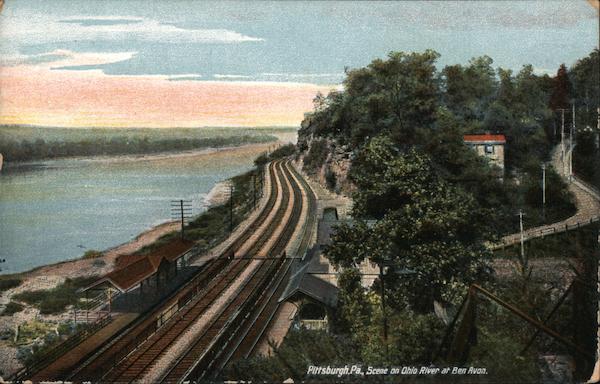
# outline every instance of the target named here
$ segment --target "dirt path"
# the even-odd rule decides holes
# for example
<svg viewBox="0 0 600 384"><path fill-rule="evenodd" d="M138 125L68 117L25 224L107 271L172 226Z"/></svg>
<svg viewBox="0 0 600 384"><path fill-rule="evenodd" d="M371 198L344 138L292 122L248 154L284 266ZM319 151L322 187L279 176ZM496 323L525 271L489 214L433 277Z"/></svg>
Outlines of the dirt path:
<svg viewBox="0 0 600 384"><path fill-rule="evenodd" d="M564 220L546 225L528 229L524 231L525 240L541 237L551 234L563 232L577 226L600 220L600 195L595 191L580 180L574 177L569 181L568 166L571 154L570 151L566 151L564 164L563 166L561 146L560 144L555 147L552 157L552 166L557 172L569 185L569 190L574 195L577 212L572 216ZM491 248L496 249L506 246L518 243L520 240L520 233L515 233L503 237L500 244L497 244ZM567 141L565 148L569 147Z"/></svg>

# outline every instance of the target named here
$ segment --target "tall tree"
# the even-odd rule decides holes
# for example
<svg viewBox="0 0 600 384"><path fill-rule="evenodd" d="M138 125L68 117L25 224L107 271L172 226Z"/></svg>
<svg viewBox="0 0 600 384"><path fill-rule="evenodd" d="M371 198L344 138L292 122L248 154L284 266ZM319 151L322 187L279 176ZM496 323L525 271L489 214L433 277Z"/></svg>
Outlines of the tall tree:
<svg viewBox="0 0 600 384"><path fill-rule="evenodd" d="M550 108L555 111L558 109L569 108L571 104L572 94L572 85L568 75L566 66L563 64L561 64L554 79L554 87L551 95L550 102Z"/></svg>
<svg viewBox="0 0 600 384"><path fill-rule="evenodd" d="M410 268L419 272L415 278L403 279L391 272L389 280L391 295L398 304L405 296L416 310L426 312L432 309L433 300L449 299L458 287L462 287L476 279L486 253L483 242L488 239L492 224L471 196L458 187L446 183L438 177L428 156L415 150L400 151L388 137L377 137L372 140L358 156L351 175L357 187L354 199L353 217L358 219L354 227L341 226L333 238L333 244L326 249L326 255L335 264L341 266L355 265L366 259L378 263L385 261L398 268ZM366 219L376 219L373 224Z"/></svg>

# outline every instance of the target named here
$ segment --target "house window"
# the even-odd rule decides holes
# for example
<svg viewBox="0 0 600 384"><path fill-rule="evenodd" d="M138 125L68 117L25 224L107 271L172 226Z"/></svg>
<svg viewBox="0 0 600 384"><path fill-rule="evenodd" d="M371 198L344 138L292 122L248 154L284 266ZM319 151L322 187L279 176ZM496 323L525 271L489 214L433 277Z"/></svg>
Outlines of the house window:
<svg viewBox="0 0 600 384"><path fill-rule="evenodd" d="M492 145L485 145L485 154L494 154L494 146Z"/></svg>

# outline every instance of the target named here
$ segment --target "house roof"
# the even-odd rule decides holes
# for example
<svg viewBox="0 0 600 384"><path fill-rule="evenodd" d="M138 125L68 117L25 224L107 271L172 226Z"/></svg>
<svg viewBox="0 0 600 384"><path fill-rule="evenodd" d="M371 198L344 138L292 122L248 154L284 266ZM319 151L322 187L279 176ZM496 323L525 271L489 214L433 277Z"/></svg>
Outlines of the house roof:
<svg viewBox="0 0 600 384"><path fill-rule="evenodd" d="M279 302L286 301L298 293L302 293L312 299L330 307L334 307L337 305L338 295L338 288L332 284L308 273L309 262L304 265L293 275L284 292L280 297Z"/></svg>
<svg viewBox="0 0 600 384"><path fill-rule="evenodd" d="M176 239L161 246L147 255L128 255L120 257L116 263L116 268L89 286L83 289L84 291L98 286L104 283L108 283L120 291L125 292L156 273L159 269L161 263L166 262L170 263L175 261L192 248L195 242L180 239Z"/></svg>
<svg viewBox="0 0 600 384"><path fill-rule="evenodd" d="M463 138L464 142L473 143L491 143L502 144L506 143L506 139L504 135L498 134L478 134L476 135L464 135Z"/></svg>

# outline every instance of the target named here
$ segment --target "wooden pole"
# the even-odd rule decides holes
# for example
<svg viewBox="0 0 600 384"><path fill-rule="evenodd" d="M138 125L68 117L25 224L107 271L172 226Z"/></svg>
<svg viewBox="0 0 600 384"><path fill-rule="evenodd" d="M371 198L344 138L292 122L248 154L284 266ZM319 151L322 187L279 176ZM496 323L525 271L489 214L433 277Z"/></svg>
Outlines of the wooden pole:
<svg viewBox="0 0 600 384"><path fill-rule="evenodd" d="M181 238L183 241L184 237L184 217L183 204L183 200L180 200L180 204L181 220Z"/></svg>

